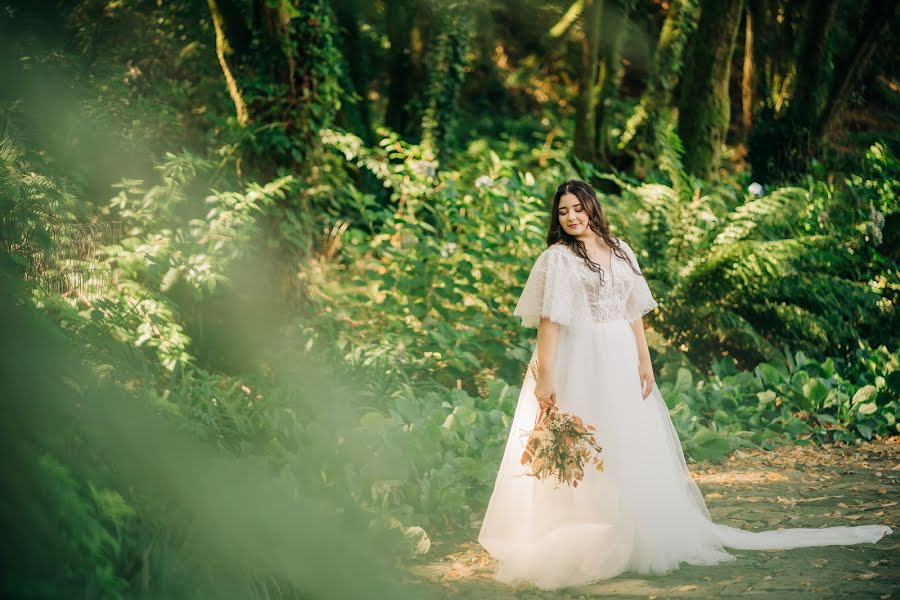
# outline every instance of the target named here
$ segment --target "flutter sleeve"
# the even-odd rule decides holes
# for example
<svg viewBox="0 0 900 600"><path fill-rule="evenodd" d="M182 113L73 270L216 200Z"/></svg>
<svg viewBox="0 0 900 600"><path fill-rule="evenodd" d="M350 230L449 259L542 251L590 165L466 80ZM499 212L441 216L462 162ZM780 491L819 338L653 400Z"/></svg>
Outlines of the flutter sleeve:
<svg viewBox="0 0 900 600"><path fill-rule="evenodd" d="M659 306L653 297L647 282L643 274L635 253L628 244L622 241L622 244L638 271L641 271L641 275L635 276L633 286L627 299L624 312L625 319L630 322L640 318Z"/></svg>
<svg viewBox="0 0 900 600"><path fill-rule="evenodd" d="M565 326L570 326L574 324L579 313L577 290L573 285L576 274L557 249L548 248L537 258L514 310L513 314L521 318L523 327L538 327L542 316Z"/></svg>

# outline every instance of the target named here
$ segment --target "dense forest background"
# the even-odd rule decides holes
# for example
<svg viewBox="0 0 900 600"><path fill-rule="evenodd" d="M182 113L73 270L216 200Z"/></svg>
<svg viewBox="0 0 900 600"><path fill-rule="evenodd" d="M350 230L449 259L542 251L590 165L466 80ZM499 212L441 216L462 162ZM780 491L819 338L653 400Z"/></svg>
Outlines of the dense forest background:
<svg viewBox="0 0 900 600"><path fill-rule="evenodd" d="M772 448L781 444L847 444L899 434L898 297L900 293L900 83L897 4L888 0L474 0L466 2L321 0L61 0L0 3L0 203L2 335L2 587L7 597L428 597L401 584L392 567L428 553L433 538L477 523L489 496L534 337L511 314L525 277L544 242L553 190L570 176L593 183L616 234L635 248L660 308L645 318L657 380L691 461L718 461L740 447Z"/></svg>

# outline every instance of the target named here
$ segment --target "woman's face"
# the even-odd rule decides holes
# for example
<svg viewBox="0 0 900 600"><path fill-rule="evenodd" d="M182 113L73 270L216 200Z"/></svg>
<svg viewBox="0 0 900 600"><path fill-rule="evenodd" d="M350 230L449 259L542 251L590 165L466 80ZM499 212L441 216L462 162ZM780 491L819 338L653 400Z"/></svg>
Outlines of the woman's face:
<svg viewBox="0 0 900 600"><path fill-rule="evenodd" d="M567 234L574 236L583 235L588 229L588 214L578 197L571 193L567 193L560 197L558 212L558 217L560 225Z"/></svg>

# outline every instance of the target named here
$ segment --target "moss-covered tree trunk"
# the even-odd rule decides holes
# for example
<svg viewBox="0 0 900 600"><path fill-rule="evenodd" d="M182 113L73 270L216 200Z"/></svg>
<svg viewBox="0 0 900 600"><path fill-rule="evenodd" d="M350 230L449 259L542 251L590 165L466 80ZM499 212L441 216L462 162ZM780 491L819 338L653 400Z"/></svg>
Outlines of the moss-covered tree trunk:
<svg viewBox="0 0 900 600"><path fill-rule="evenodd" d="M752 71L751 75L752 85L751 95L761 102L767 101L771 95L771 48L774 36L772 32L772 18L769 5L769 0L747 0L748 19L751 23L752 51Z"/></svg>
<svg viewBox="0 0 900 600"><path fill-rule="evenodd" d="M618 94L624 72L622 57L622 49L630 24L630 17L637 0L608 0L604 10L602 35L605 40L601 53L600 72L600 91L596 109L596 140L598 157L608 162L610 155L614 149L610 131L612 120L613 105Z"/></svg>
<svg viewBox="0 0 900 600"><path fill-rule="evenodd" d="M789 112L790 120L809 128L826 103L830 74L826 62L829 57L829 33L834 22L837 6L837 0L807 0L801 45L796 62L797 75L793 89Z"/></svg>
<svg viewBox="0 0 900 600"><path fill-rule="evenodd" d="M368 146L375 143L371 103L368 96L371 68L368 58L369 48L365 47L360 27L359 16L364 10L359 0L348 2L340 2L334 4L337 23L342 41L344 59L343 64L355 97L344 101L341 110L338 114L338 123L347 129L356 132Z"/></svg>
<svg viewBox="0 0 900 600"><path fill-rule="evenodd" d="M332 125L340 102L341 88L339 81L341 74L340 54L334 41L335 31L333 14L327 0L278 0L254 0L248 4L229 0L207 0L216 33L217 57L226 81L226 88L234 103L238 124L255 126L256 134L248 141L246 157L264 173L279 165L303 165L318 144L318 130Z"/></svg>
<svg viewBox="0 0 900 600"><path fill-rule="evenodd" d="M816 152L812 132L818 116L826 105L831 76L829 35L834 22L837 8L837 0L806 0L794 62L796 75L791 86L791 94L787 110L779 112L779 101L767 109L760 119L755 122L748 146L748 158L756 178L767 183L782 181L806 171Z"/></svg>
<svg viewBox="0 0 900 600"><path fill-rule="evenodd" d="M660 123L668 119L669 108L674 90L682 72L682 59L685 45L695 28L699 9L699 0L673 0L670 4L657 45L646 88L635 112L626 124L624 133L618 144L620 150L625 150L631 154L654 156L657 152L657 133Z"/></svg>
<svg viewBox="0 0 900 600"><path fill-rule="evenodd" d="M601 0L585 0L581 16L583 33L582 44L582 58L579 72L578 87L578 94L576 102L574 140L574 153L580 159L592 162L596 160L596 130L595 123L598 92L598 77L599 67L598 60L603 2Z"/></svg>
<svg viewBox="0 0 900 600"><path fill-rule="evenodd" d="M424 99L425 107L421 125L424 143L434 155L447 154L453 145L455 128L459 110L459 97L465 78L472 32L472 13L461 5L437 7L436 31L427 55L428 82Z"/></svg>
<svg viewBox="0 0 900 600"><path fill-rule="evenodd" d="M234 53L227 36L225 21L222 10L216 0L207 0L216 37L216 54L226 82L226 87L235 107L236 122L239 127L245 127L249 122L249 113L240 88L235 78L227 57Z"/></svg>
<svg viewBox="0 0 900 600"><path fill-rule="evenodd" d="M720 150L726 135L730 119L729 78L738 27L741 21L743 0L704 0L696 36L689 55L682 84L679 108L678 130L684 146L683 163L685 170L701 178L709 178L718 161Z"/></svg>
<svg viewBox="0 0 900 600"><path fill-rule="evenodd" d="M415 3L411 0L393 0L385 4L385 15L387 36L390 46L388 63L388 99L385 117L385 122L387 126L403 135L412 135L417 125L417 117L412 103L416 95L416 91L423 86L423 73L421 56L422 50L421 30L415 25Z"/></svg>

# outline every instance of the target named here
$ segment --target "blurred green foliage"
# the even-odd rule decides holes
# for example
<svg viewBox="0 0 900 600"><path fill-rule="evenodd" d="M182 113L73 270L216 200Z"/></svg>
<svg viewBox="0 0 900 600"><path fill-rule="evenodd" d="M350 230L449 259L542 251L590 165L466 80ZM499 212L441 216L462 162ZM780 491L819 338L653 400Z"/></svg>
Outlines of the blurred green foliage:
<svg viewBox="0 0 900 600"><path fill-rule="evenodd" d="M662 3L633 3L623 53L628 65L620 91L609 98L607 163L593 164L570 158L571 116L583 32L562 22L569 3L374 3L220 2L228 16L230 51L225 53L251 114L249 125L237 124L216 56L215 32L205 3L70 1L50 16L29 7L0 14L0 44L18 62L0 64L7 81L0 132L0 215L3 333L4 471L2 493L4 593L24 597L428 597L421 589L401 591L386 583L396 567L428 552L433 537L477 524L490 494L535 336L510 314L529 270L545 241L549 201L559 182L574 176L594 183L614 233L635 247L661 309L645 318L658 383L690 460L721 460L737 448L879 439L898 434L898 162L893 131L847 132L860 152L826 151L807 173L771 190L754 181L734 148L715 182L692 178L682 166L683 147L668 109L700 2L680 2L652 68L647 31L663 26ZM765 66L768 84L785 90L791 52L781 48ZM402 135L380 124L378 113L408 116ZM630 90L649 71L654 83L641 99ZM776 35L790 37L798 11L790 11ZM756 140L781 139L758 118ZM92 233L105 225L122 233L111 240ZM67 227L84 228L83 237L60 235ZM626 156L612 150L634 135ZM387 10L420 6L422 13Z"/></svg>

